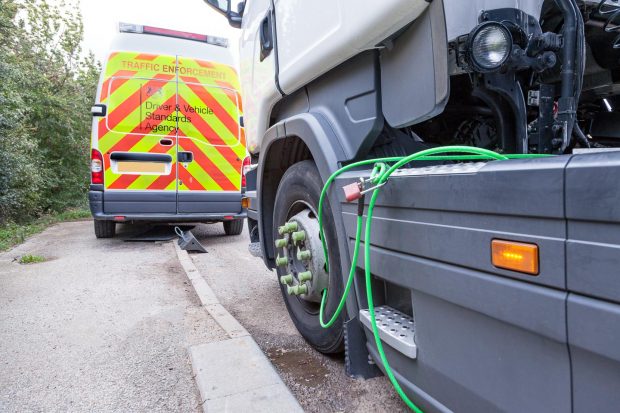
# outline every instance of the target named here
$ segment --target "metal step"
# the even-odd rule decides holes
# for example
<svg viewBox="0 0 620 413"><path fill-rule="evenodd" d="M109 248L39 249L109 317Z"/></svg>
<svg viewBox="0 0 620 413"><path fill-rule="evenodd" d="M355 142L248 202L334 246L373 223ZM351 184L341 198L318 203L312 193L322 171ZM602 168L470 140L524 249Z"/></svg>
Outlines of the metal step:
<svg viewBox="0 0 620 413"><path fill-rule="evenodd" d="M254 242L248 244L248 250L252 256L260 258L262 258L262 251L260 242Z"/></svg>
<svg viewBox="0 0 620 413"><path fill-rule="evenodd" d="M414 322L412 317L395 309L388 306L375 307L375 316L380 337L383 342L410 358L417 359L417 347L414 340L415 333ZM359 316L362 324L372 331L370 316L369 311L365 309L360 311Z"/></svg>

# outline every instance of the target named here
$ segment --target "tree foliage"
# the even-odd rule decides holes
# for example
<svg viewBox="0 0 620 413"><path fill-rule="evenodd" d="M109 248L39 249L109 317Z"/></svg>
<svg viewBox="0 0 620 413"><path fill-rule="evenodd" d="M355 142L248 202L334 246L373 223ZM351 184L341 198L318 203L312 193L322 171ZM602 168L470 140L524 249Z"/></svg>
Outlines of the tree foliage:
<svg viewBox="0 0 620 413"><path fill-rule="evenodd" d="M40 0L0 0L0 222L27 220L48 212L58 212L85 203L89 179L89 155L91 118L89 108L93 104L100 68L92 55L85 57L82 52L83 25L78 5L63 2Z"/></svg>

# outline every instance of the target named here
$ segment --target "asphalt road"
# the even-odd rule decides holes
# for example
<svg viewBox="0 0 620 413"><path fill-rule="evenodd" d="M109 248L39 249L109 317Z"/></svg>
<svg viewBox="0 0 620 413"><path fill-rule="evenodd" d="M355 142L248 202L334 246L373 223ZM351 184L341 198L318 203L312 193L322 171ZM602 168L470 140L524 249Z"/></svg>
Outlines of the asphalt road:
<svg viewBox="0 0 620 413"><path fill-rule="evenodd" d="M57 411L96 412L183 412L202 411L200 396L193 378L188 351L188 346L222 339L226 335L201 306L179 263L172 243L127 243L118 238L109 240L95 240L91 221L66 223L54 226L11 251L0 254L0 412L53 412ZM48 260L42 263L22 265L13 260L24 254L37 254Z"/></svg>
<svg viewBox="0 0 620 413"><path fill-rule="evenodd" d="M225 339L225 333L203 309L179 264L172 242L122 242L123 231L134 231L139 228L120 227L120 237L108 240L95 240L91 220L56 225L11 251L0 254L0 412L86 411L103 412L189 412L202 410L201 401L192 373L188 352L190 346ZM366 381L350 379L344 374L344 357L326 357L310 348L293 326L283 303L275 273L266 270L261 260L247 253L248 233L235 237L225 236L221 224L197 226L193 232L208 250L208 254L191 254L192 259L222 303L252 335L307 412L397 412L406 410L384 376ZM46 262L24 265L15 261L24 254L45 256Z"/></svg>
<svg viewBox="0 0 620 413"><path fill-rule="evenodd" d="M194 262L222 303L252 335L261 348L267 355L305 410L311 412L394 412L407 411L385 377L381 377L364 381L352 379L345 375L343 357L327 357L313 350L298 333L289 317L282 298L275 273L266 269L261 259L252 257L247 250L249 239L246 227L242 236L226 237L220 224L198 226L192 231L208 250L208 254L191 254Z"/></svg>

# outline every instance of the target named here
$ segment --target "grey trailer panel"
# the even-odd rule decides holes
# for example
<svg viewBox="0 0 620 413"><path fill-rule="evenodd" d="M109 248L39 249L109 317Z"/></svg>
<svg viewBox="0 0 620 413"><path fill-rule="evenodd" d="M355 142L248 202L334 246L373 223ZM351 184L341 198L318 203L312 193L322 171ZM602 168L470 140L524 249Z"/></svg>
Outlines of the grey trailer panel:
<svg viewBox="0 0 620 413"><path fill-rule="evenodd" d="M457 265L524 281L563 289L565 285L564 261L565 253L565 226L563 221L554 220L515 218L503 216L488 217L461 213L443 213L439 211L422 211L413 215L404 210L387 211L381 208L376 208L373 218L373 224L372 245L380 245L389 249ZM540 273L536 276L519 273L494 267L491 261L491 242L495 239L510 240L538 244L540 251ZM355 233L356 220L353 209L343 216L348 233Z"/></svg>
<svg viewBox="0 0 620 413"><path fill-rule="evenodd" d="M572 360L574 412L617 412L620 406L620 305L572 294L568 298L568 330Z"/></svg>
<svg viewBox="0 0 620 413"><path fill-rule="evenodd" d="M372 272L375 276L411 290L418 352L417 360L413 362L396 351L388 350L390 364L410 382L423 389L446 407L454 411L476 412L481 411L528 411L541 412L570 410L570 367L566 341L565 293L484 273L378 248L372 248Z"/></svg>
<svg viewBox="0 0 620 413"><path fill-rule="evenodd" d="M384 186L378 205L399 208L412 208L418 210L430 210L464 212L470 212L478 214L499 215L521 217L564 219L564 169L569 159L567 156L548 158L491 162L474 173L440 174L429 173L421 174L415 172L415 168L411 170L411 179L406 179L406 191L401 187L390 189L391 184ZM351 181L355 179L353 174L343 175L343 179L348 176ZM407 178L406 173L400 177Z"/></svg>
<svg viewBox="0 0 620 413"><path fill-rule="evenodd" d="M470 309L480 314L558 342L566 342L565 292L507 279L482 272L467 269L405 254L398 253L380 248L371 247L371 272L376 276L412 290L436 297L465 309ZM416 331L418 327L419 308L414 299L413 309L416 317ZM363 267L363 257L359 258L358 266Z"/></svg>
<svg viewBox="0 0 620 413"><path fill-rule="evenodd" d="M405 388L415 385L430 396L421 402L432 412L446 408L457 411L571 411L571 367L567 335L565 251L566 233L564 181L569 156L545 159L501 161L465 168L458 165L414 169L402 172L382 188L375 210L371 239L371 270L377 286L375 294L376 305L399 305L389 301L388 286L409 291L418 352L416 361L390 348L386 348L391 366L403 377ZM494 238L536 243L540 250L540 274L535 276L495 268L491 262L491 242ZM339 193L347 235L351 243L355 231L356 204L344 202L344 197ZM335 183L339 189L365 172L346 173ZM372 334L366 330L371 353L375 352ZM365 298L359 291L363 284L357 279L358 299L363 305ZM436 406L433 401L440 401L444 406ZM389 283L382 291L382 281Z"/></svg>
<svg viewBox="0 0 620 413"><path fill-rule="evenodd" d="M568 223L567 261L568 275L567 281L569 290L588 295L620 303L620 185L618 184L620 175L620 152L574 156L566 170L566 203Z"/></svg>
<svg viewBox="0 0 620 413"><path fill-rule="evenodd" d="M566 199L568 235L567 244L567 286L571 293L568 300L568 330L572 361L574 412L616 412L620 406L620 225L620 187L617 180L620 175L620 153L601 153L573 157L566 171Z"/></svg>
<svg viewBox="0 0 620 413"><path fill-rule="evenodd" d="M545 159L492 162L478 169L477 173L449 174L422 174L412 171L410 175L401 174L392 178L379 195L373 223L372 243L392 250L487 272L528 282L564 289L566 276L564 267L566 228L564 216L563 178L567 157ZM492 265L490 248L492 239L505 239L538 244L540 249L540 272L538 277L497 268ZM348 234L354 234L356 205L343 203L344 220ZM360 173L344 173L336 186L340 187L355 180Z"/></svg>

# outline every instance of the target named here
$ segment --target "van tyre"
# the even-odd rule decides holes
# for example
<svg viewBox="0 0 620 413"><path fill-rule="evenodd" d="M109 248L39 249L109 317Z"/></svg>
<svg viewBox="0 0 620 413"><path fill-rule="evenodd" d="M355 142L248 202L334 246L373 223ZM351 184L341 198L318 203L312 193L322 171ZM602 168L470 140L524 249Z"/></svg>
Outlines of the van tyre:
<svg viewBox="0 0 620 413"><path fill-rule="evenodd" d="M116 225L114 221L104 220L94 220L94 229L96 238L110 238L114 237Z"/></svg>
<svg viewBox="0 0 620 413"><path fill-rule="evenodd" d="M239 220L224 221L223 224L224 230L226 235L232 235L234 236L239 235L242 233L244 224L244 220L242 219L237 219Z"/></svg>
<svg viewBox="0 0 620 413"><path fill-rule="evenodd" d="M274 205L273 238L270 242L274 245L275 239L280 237L277 229L305 209L310 209L310 216L315 216L323 186L323 182L316 166L313 161L303 161L293 165L287 170L279 184ZM336 322L329 328L325 329L321 327L319 320L319 304L305 299L308 296L289 295L288 287L280 282L280 289L288 311L297 329L307 342L318 351L326 354L339 353L344 350L344 311ZM329 320L335 311L343 291L339 250L333 215L329 202L326 198L323 207L323 227L328 247L329 269L327 303L324 316L325 321ZM277 266L278 279L291 271L291 267ZM284 253L279 248L276 254Z"/></svg>

